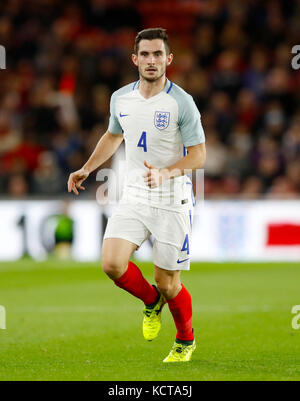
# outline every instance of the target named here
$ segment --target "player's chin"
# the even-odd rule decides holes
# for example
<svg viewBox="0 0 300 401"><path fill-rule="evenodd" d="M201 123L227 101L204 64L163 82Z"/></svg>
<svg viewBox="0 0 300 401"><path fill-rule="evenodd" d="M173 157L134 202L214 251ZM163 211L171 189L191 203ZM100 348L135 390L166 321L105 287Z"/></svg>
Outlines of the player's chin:
<svg viewBox="0 0 300 401"><path fill-rule="evenodd" d="M159 78L151 77L145 77L145 80L149 82L154 82Z"/></svg>
<svg viewBox="0 0 300 401"><path fill-rule="evenodd" d="M146 72L143 76L143 78L149 82L153 82L157 80L158 78L159 80L159 76L156 72L154 75L153 73Z"/></svg>

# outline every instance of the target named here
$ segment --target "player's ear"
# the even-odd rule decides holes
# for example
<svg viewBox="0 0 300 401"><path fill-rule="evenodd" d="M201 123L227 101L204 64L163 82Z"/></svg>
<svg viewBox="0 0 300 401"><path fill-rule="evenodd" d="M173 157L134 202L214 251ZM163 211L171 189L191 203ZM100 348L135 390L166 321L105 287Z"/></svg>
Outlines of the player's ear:
<svg viewBox="0 0 300 401"><path fill-rule="evenodd" d="M137 55L136 54L132 54L132 60L135 65L138 66L137 57Z"/></svg>
<svg viewBox="0 0 300 401"><path fill-rule="evenodd" d="M172 53L170 53L167 57L167 66L168 66L172 63L173 59L173 57L174 57Z"/></svg>

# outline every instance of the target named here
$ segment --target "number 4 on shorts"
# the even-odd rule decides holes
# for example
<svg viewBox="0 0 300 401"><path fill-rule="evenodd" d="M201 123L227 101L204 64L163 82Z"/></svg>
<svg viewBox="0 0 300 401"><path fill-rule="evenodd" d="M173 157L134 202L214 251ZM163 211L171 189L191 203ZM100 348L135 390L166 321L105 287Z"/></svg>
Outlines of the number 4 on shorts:
<svg viewBox="0 0 300 401"><path fill-rule="evenodd" d="M181 250L182 252L186 251L187 253L188 256L190 252L189 251L189 239L188 234L186 234L182 249Z"/></svg>

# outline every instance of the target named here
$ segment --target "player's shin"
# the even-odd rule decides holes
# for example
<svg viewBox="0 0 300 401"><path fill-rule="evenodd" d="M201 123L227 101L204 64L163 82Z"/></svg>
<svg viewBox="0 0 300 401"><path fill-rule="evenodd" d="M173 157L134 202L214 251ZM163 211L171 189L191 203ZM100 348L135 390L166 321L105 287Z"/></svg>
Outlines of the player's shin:
<svg viewBox="0 0 300 401"><path fill-rule="evenodd" d="M189 293L182 284L182 289L176 297L167 301L177 329L176 339L183 342L188 342L193 341L194 337L193 333L192 320L192 302L191 297Z"/></svg>
<svg viewBox="0 0 300 401"><path fill-rule="evenodd" d="M140 270L131 260L128 264L128 267L125 273L118 279L113 282L119 287L130 293L136 297L142 300L146 305L150 305L155 303L159 297L158 292L155 287L150 284L143 276Z"/></svg>

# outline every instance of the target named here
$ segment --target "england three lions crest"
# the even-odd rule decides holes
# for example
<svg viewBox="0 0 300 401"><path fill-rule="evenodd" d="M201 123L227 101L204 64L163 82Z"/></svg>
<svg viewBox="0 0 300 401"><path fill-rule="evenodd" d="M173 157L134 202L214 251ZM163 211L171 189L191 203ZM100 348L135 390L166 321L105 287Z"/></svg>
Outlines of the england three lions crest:
<svg viewBox="0 0 300 401"><path fill-rule="evenodd" d="M162 130L166 129L169 125L170 117L170 112L158 111L155 112L154 120L154 124L157 129Z"/></svg>

